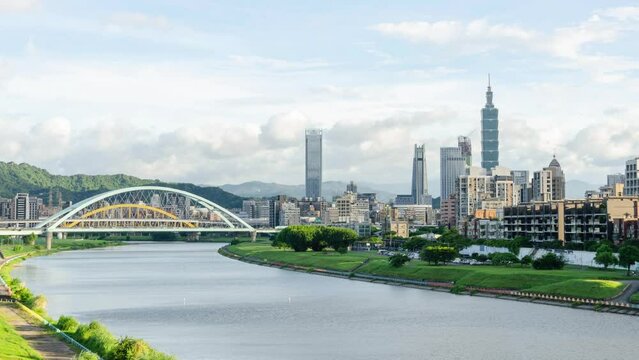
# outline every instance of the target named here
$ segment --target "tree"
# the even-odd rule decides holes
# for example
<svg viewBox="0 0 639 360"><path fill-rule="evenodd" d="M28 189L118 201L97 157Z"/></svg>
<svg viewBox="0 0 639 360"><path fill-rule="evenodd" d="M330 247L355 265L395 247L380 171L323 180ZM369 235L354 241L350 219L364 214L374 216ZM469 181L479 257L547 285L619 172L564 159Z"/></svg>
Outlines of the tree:
<svg viewBox="0 0 639 360"><path fill-rule="evenodd" d="M32 233L24 237L23 238L23 244L25 245L29 245L34 246L36 242L38 236L33 233Z"/></svg>
<svg viewBox="0 0 639 360"><path fill-rule="evenodd" d="M414 251L420 249L421 249L429 243L429 241L423 238L419 237L411 237L410 239L404 242L403 247L405 249L410 251Z"/></svg>
<svg viewBox="0 0 639 360"><path fill-rule="evenodd" d="M440 263L440 262L445 263L453 260L457 257L458 253L457 249L455 247L445 246L425 246L420 253L420 259L436 265Z"/></svg>
<svg viewBox="0 0 639 360"><path fill-rule="evenodd" d="M354 231L349 229L333 227L326 227L326 232L323 233L329 238L326 239L328 246L339 252L345 252L358 238L358 234Z"/></svg>
<svg viewBox="0 0 639 360"><path fill-rule="evenodd" d="M553 253L548 253L543 256L537 259L535 259L532 263L533 268L537 270L555 270L562 269L565 265L565 260L564 258Z"/></svg>
<svg viewBox="0 0 639 360"><path fill-rule="evenodd" d="M532 257L529 255L527 255L523 257L522 258L520 261L521 266L529 266L533 261Z"/></svg>
<svg viewBox="0 0 639 360"><path fill-rule="evenodd" d="M614 254L610 246L604 244L598 248L594 259L596 263L603 265L605 270L611 265L617 264L618 260Z"/></svg>
<svg viewBox="0 0 639 360"><path fill-rule="evenodd" d="M388 260L391 266L398 268L402 266L407 262L411 260L407 255L399 253L390 256Z"/></svg>
<svg viewBox="0 0 639 360"><path fill-rule="evenodd" d="M619 265L623 266L627 268L627 275L630 276L630 267L639 261L639 247L630 245L623 245L619 250L619 260L618 258Z"/></svg>

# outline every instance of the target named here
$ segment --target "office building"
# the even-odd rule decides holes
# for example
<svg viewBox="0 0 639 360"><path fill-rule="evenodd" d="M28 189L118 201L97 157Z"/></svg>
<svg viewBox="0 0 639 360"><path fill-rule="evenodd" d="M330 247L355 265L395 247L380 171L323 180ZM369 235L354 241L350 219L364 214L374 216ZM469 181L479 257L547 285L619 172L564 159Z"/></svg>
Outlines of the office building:
<svg viewBox="0 0 639 360"><path fill-rule="evenodd" d="M540 171L535 171L533 175L532 184L532 200L535 201L545 202L553 200L553 189L552 172L549 170L542 170Z"/></svg>
<svg viewBox="0 0 639 360"><path fill-rule="evenodd" d="M544 168L544 170L549 170L552 174L552 200L561 200L565 199L565 177L560 165L555 156L554 155L548 167Z"/></svg>
<svg viewBox="0 0 639 360"><path fill-rule="evenodd" d="M318 129L307 129L305 135L305 151L306 155L305 165L306 171L305 182L306 198L321 198L322 176L322 130Z"/></svg>
<svg viewBox="0 0 639 360"><path fill-rule="evenodd" d="M627 161L626 160L625 177L624 195L628 196L631 195L639 195L639 178L637 178L637 170L639 166L639 157L636 157Z"/></svg>
<svg viewBox="0 0 639 360"><path fill-rule="evenodd" d="M468 167L468 168L472 166L472 149L471 140L469 137L463 136L459 136L458 139L458 146L461 152L462 156L465 160L466 167Z"/></svg>
<svg viewBox="0 0 639 360"><path fill-rule="evenodd" d="M11 210L11 220L29 220L31 212L30 209L29 193L18 193L14 198L12 203Z"/></svg>
<svg viewBox="0 0 639 360"><path fill-rule="evenodd" d="M301 224L300 214L300 210L298 206L294 203L290 202L287 202L280 204L280 221L279 226L286 226L297 225Z"/></svg>
<svg viewBox="0 0 639 360"><path fill-rule="evenodd" d="M427 170L425 156L425 146L423 145L419 146L415 144L414 150L413 167L412 180L411 195L413 198L413 203L419 205L425 204L427 201L428 191L427 174Z"/></svg>
<svg viewBox="0 0 639 360"><path fill-rule="evenodd" d="M625 174L617 173L619 174L611 174L607 175L607 186L613 186L616 184L625 184L625 178L626 180Z"/></svg>
<svg viewBox="0 0 639 360"><path fill-rule="evenodd" d="M357 190L357 185L351 180L349 184L347 184L346 191L348 193L355 193L355 195L358 191Z"/></svg>
<svg viewBox="0 0 639 360"><path fill-rule="evenodd" d="M490 76L489 74L488 82L488 86L486 94L486 104L481 111L482 118L481 127L481 143L482 147L481 156L482 156L481 167L487 170L487 171L499 165L499 137L498 114L498 110L493 103L493 94L490 83Z"/></svg>
<svg viewBox="0 0 639 360"><path fill-rule="evenodd" d="M440 174L441 196L441 201L447 200L451 195L455 193L455 185L458 177L466 174L466 161L459 147L442 147L440 150Z"/></svg>

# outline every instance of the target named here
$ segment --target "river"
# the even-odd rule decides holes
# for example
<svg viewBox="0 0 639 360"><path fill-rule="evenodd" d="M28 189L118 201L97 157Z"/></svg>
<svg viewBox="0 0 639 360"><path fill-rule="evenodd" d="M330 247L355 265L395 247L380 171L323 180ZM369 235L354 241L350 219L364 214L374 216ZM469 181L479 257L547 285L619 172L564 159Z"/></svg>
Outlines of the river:
<svg viewBox="0 0 639 360"><path fill-rule="evenodd" d="M22 279L37 294L44 294L48 300L48 311L53 318L65 313L85 322L98 319L116 334L142 338L160 350L175 355L180 359L528 359L618 359L636 356L639 320L635 317L493 299L465 296L319 276L247 264L216 254L220 244L192 243L149 243L102 249L65 252L29 259L14 270L13 275Z"/></svg>

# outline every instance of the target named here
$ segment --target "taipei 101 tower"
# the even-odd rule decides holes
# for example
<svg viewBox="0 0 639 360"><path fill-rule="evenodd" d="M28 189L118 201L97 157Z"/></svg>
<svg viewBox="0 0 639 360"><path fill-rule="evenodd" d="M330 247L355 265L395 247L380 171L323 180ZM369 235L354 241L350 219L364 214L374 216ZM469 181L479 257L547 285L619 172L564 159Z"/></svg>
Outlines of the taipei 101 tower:
<svg viewBox="0 0 639 360"><path fill-rule="evenodd" d="M489 170L499 165L499 139L498 116L498 110L493 103L493 94L490 83L490 73L488 76L488 86L486 94L486 104L481 111L482 116L481 129L481 145L482 149L481 154L481 164L482 168Z"/></svg>

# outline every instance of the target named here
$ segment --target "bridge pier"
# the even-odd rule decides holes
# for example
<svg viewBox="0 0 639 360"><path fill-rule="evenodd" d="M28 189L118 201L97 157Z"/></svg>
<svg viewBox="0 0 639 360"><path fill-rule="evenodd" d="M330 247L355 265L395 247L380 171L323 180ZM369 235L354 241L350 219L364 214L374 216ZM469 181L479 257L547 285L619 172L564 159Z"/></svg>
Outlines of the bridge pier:
<svg viewBox="0 0 639 360"><path fill-rule="evenodd" d="M251 241L254 242L256 241L257 233L257 231L252 231L251 234Z"/></svg>
<svg viewBox="0 0 639 360"><path fill-rule="evenodd" d="M47 231L45 232L46 238L46 248L47 250L51 250L52 248L53 234L51 231Z"/></svg>

